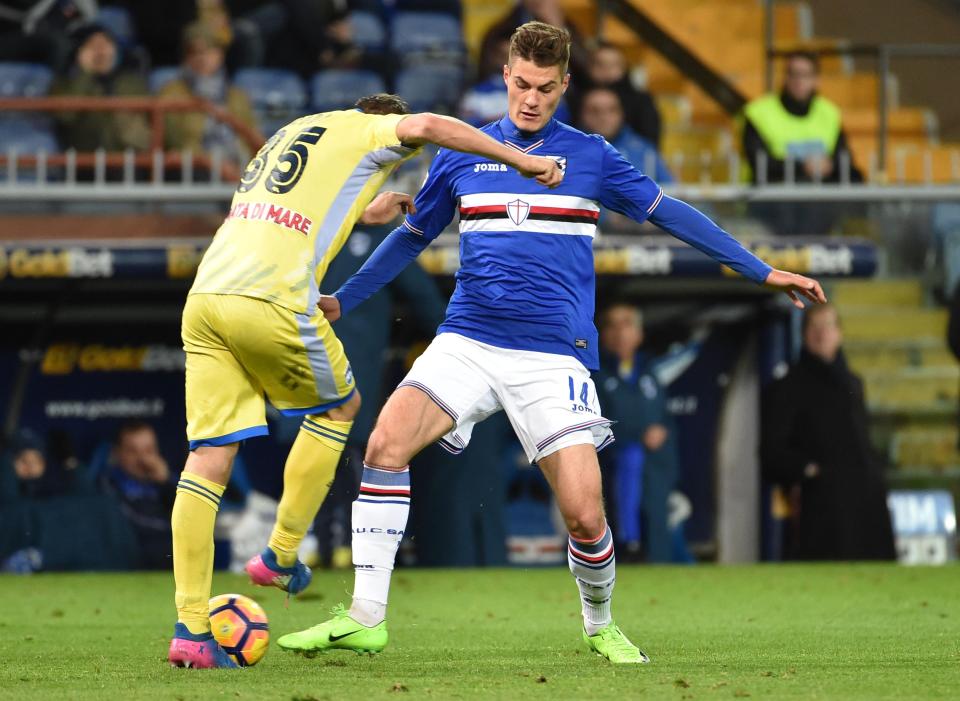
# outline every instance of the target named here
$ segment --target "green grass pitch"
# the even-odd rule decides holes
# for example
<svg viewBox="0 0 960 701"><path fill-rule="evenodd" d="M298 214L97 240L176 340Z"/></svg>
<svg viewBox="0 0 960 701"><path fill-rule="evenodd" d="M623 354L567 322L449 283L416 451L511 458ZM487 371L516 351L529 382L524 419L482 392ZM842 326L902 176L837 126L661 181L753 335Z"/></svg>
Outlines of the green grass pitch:
<svg viewBox="0 0 960 701"><path fill-rule="evenodd" d="M391 645L376 658L338 652L307 660L272 649L258 666L231 672L170 669L164 659L173 621L171 575L159 574L0 576L0 699L285 699L547 699L911 699L960 697L960 572L959 567L911 569L885 565L817 565L669 568L620 567L613 608L621 628L653 658L651 666L614 667L586 651L580 640L576 589L565 569L509 570L403 570L395 573L390 621ZM318 573L308 594L285 607L282 592L253 588L238 576L217 574L214 593L239 592L254 596L268 611L273 637L323 620L332 604L348 600L351 574Z"/></svg>

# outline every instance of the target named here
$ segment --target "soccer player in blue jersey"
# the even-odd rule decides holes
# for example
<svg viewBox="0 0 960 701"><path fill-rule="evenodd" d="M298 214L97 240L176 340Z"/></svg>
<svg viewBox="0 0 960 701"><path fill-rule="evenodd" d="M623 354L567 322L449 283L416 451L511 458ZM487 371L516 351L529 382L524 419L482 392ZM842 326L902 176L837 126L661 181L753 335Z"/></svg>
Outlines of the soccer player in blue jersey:
<svg viewBox="0 0 960 701"><path fill-rule="evenodd" d="M332 297L321 297L320 307L331 321L348 312L389 281L431 243L459 212L461 245L456 288L437 336L384 406L368 444L359 496L353 507L353 552L356 576L351 609L338 609L332 620L279 639L281 648L306 653L333 648L378 652L387 644L386 605L396 551L406 526L410 500L409 459L435 440L454 453L466 448L473 426L497 411L505 411L529 459L540 467L554 492L569 533L568 561L581 595L584 640L590 649L615 663L641 663L649 661L612 620L611 599L615 578L613 539L604 515L597 451L613 441L609 420L603 418L589 370L598 367L594 267L592 244L601 205L641 222L647 219L753 281L784 290L797 306L826 299L815 280L771 268L695 209L665 195L658 185L633 167L602 137L585 134L552 118L568 83L569 35L565 30L532 21L515 30L504 75L508 90L508 115L482 130L518 151L553 157L566 168L562 184L548 191L498 163L441 149L415 202L416 210L378 248L363 267Z"/></svg>

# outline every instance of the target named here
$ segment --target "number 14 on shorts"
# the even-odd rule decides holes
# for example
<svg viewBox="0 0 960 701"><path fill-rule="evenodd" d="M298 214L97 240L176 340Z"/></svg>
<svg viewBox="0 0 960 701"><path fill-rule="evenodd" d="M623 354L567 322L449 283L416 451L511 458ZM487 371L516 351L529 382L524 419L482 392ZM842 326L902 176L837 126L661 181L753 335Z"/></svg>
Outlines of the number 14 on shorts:
<svg viewBox="0 0 960 701"><path fill-rule="evenodd" d="M583 381L578 398L576 394L576 382L572 376L568 376L569 399L572 403L572 410L576 412L583 412L596 413L590 408L589 382ZM576 403L579 397L580 404Z"/></svg>

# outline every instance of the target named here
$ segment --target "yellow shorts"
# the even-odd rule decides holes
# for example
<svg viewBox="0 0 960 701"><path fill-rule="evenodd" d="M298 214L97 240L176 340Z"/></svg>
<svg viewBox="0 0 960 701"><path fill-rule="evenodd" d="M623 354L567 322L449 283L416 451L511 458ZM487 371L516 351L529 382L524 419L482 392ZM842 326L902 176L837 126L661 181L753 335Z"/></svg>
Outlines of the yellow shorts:
<svg viewBox="0 0 960 701"><path fill-rule="evenodd" d="M191 450L201 446L227 445L254 436L267 434L264 395L283 415L301 415L322 413L347 401L355 391L355 383L343 346L322 314L300 314L266 301L237 295L191 294L187 298L182 321L182 338L186 355L186 398L187 432Z"/></svg>

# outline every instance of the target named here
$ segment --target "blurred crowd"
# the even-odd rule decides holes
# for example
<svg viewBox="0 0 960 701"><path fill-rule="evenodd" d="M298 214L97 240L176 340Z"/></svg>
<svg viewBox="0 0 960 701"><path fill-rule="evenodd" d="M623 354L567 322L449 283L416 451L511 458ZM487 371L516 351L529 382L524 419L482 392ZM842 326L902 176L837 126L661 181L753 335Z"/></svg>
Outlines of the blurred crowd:
<svg viewBox="0 0 960 701"><path fill-rule="evenodd" d="M391 90L405 96L415 111L430 110L454 114L478 126L504 115L507 93L501 76L511 31L532 18L568 28L572 33L571 86L557 117L589 132L602 134L634 165L667 184L674 178L660 154L661 120L656 101L645 89L643 66L630 65L619 46L583 37L568 21L558 0L520 0L484 33L476 60L470 60L463 40L462 9L458 0L177 0L161 3L83 0L5 0L0 3L0 84L25 84L0 93L28 95L198 97L225 108L237 121L265 135L303 113L347 107L362 94ZM740 118L740 149L748 162L747 175L755 182L860 181L862 176L850 156L838 107L817 93L819 68L816 55L800 52L788 57L782 89L749 102ZM149 120L143 112L97 112L59 113L56 118L55 141L62 148L145 151L151 144ZM229 126L205 113L167 112L162 144L167 151L218 152L242 164L252 148ZM47 143L28 125L6 130L4 146ZM16 69L32 64L50 71L17 78ZM796 219L790 214L771 222L783 227ZM808 223L814 230L831 226L828 221Z"/></svg>
<svg viewBox="0 0 960 701"><path fill-rule="evenodd" d="M126 420L88 456L77 456L69 434L54 428L44 436L25 428L8 441L0 461L0 571L26 572L67 569L168 569L171 562L171 511L183 456L167 458L161 452L156 428L144 420ZM243 506L249 489L242 464L224 496L225 513Z"/></svg>
<svg viewBox="0 0 960 701"><path fill-rule="evenodd" d="M414 108L455 114L478 126L502 117L506 107L506 92L502 77L510 34L521 23L536 18L570 28L574 36L573 86L557 117L604 135L638 167L647 167L666 182L671 178L657 151L661 122L654 99L637 84L621 50L611 44L587 42L568 24L557 0L522 0L486 32L475 68L468 60L462 37L460 2L450 0L278 0L263 3L240 0L183 0L163 3L45 0L38 2L0 2L0 66L44 65L53 75L51 82L38 73L37 85L20 90L25 95L202 98L223 107L244 124L268 134L289 119L307 112L346 107L362 93L392 90L404 96ZM152 144L148 115L134 111L57 113L55 135L61 148L145 151ZM220 151L240 162L249 150L228 126L203 113L173 112L167 114L162 144L166 150Z"/></svg>
<svg viewBox="0 0 960 701"><path fill-rule="evenodd" d="M170 514L177 484L168 463L159 452L156 430L146 422L135 421L123 424L109 442L88 461L82 462L74 453L68 436L56 430L43 437L25 428L16 435L4 453L0 481L0 522L3 534L0 569L22 573L46 569L90 569L164 568L170 564Z"/></svg>

